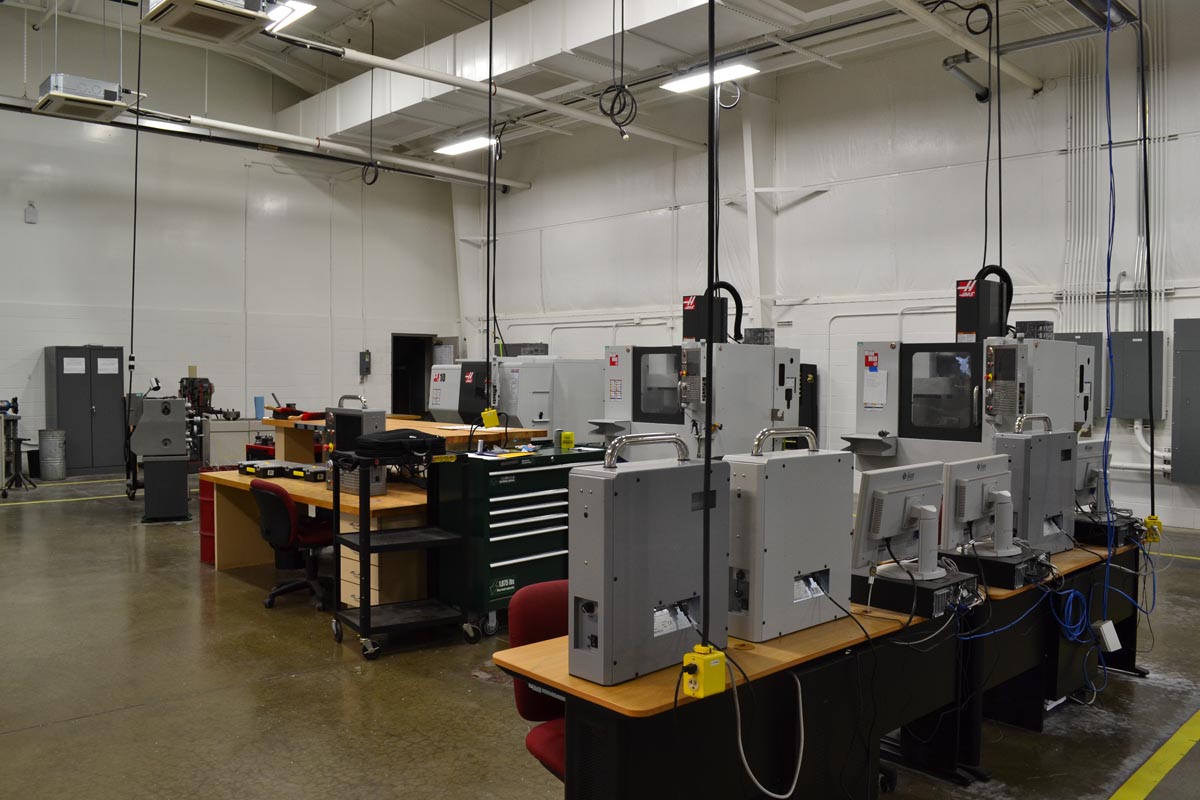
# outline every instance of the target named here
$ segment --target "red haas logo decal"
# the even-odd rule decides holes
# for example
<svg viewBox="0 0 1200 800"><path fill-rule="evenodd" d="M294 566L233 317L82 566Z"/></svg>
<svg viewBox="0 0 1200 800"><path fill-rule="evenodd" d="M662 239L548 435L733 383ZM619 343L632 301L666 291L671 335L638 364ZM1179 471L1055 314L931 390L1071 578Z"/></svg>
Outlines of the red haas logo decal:
<svg viewBox="0 0 1200 800"><path fill-rule="evenodd" d="M966 280L957 282L957 296L960 298L972 298L976 297L976 280Z"/></svg>
<svg viewBox="0 0 1200 800"><path fill-rule="evenodd" d="M683 311L696 311L697 296L693 295L694 296L685 296L683 299Z"/></svg>
<svg viewBox="0 0 1200 800"><path fill-rule="evenodd" d="M469 385L473 383L474 372L466 372L464 376L464 383Z"/></svg>

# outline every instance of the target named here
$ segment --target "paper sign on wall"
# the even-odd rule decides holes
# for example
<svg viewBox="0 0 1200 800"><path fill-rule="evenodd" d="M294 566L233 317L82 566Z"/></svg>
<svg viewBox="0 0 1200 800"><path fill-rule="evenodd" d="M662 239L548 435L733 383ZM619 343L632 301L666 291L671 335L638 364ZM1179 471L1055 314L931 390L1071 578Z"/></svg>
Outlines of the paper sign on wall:
<svg viewBox="0 0 1200 800"><path fill-rule="evenodd" d="M82 357L68 357L63 359L63 374L87 374L86 363L86 359Z"/></svg>
<svg viewBox="0 0 1200 800"><path fill-rule="evenodd" d="M115 358L97 358L97 374L119 374L119 359Z"/></svg>
<svg viewBox="0 0 1200 800"><path fill-rule="evenodd" d="M869 369L864 370L863 379L863 390L862 395L864 408L873 409L880 409L886 407L888 394L887 379L888 374L886 370Z"/></svg>

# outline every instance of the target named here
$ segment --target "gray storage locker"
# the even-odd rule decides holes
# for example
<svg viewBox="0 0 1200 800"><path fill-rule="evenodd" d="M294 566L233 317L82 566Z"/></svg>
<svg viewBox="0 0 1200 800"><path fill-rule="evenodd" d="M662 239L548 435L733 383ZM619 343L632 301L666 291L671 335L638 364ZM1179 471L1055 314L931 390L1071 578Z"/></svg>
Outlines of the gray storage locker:
<svg viewBox="0 0 1200 800"><path fill-rule="evenodd" d="M46 405L47 428L66 430L66 466L68 475L88 474L124 470L124 421L123 348L92 345L78 346L45 347Z"/></svg>

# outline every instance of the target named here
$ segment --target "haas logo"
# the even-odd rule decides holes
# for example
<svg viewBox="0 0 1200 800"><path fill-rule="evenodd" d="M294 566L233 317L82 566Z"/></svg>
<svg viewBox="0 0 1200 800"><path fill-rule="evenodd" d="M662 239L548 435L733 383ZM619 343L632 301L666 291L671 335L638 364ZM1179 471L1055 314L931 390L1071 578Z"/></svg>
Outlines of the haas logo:
<svg viewBox="0 0 1200 800"><path fill-rule="evenodd" d="M693 295L694 296L685 296L683 300L683 311L695 311L696 309L697 296Z"/></svg>
<svg viewBox="0 0 1200 800"><path fill-rule="evenodd" d="M957 283L957 296L960 298L972 298L976 297L976 290L977 280L964 280Z"/></svg>

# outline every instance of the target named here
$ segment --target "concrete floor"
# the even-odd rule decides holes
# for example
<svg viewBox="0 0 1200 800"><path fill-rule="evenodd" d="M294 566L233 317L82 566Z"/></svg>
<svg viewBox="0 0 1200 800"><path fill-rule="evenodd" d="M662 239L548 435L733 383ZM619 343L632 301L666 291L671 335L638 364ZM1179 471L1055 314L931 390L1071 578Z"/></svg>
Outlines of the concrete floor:
<svg viewBox="0 0 1200 800"><path fill-rule="evenodd" d="M16 798L309 798L326 797L561 798L563 787L526 753L522 742L528 727L514 712L510 682L489 662L494 649L505 646L502 636L471 647L451 630L415 649L389 651L376 662L364 662L350 636L340 647L331 640L328 618L297 597L284 598L269 612L260 602L273 577L269 568L218 574L199 562L196 522L141 525L141 504L125 500L121 482L48 485L0 504L0 747L0 795ZM988 724L984 761L996 779L961 790L902 771L898 798L1106 798L1200 706L1200 636L1194 627L1200 596L1200 560L1177 559L1161 573L1153 650L1142 658L1153 675L1145 680L1115 676L1093 707L1069 703L1051 714L1045 735ZM1194 797L1200 754L1194 752L1152 796L1156 800ZM1175 532L1170 543L1176 552L1200 557L1200 533Z"/></svg>

